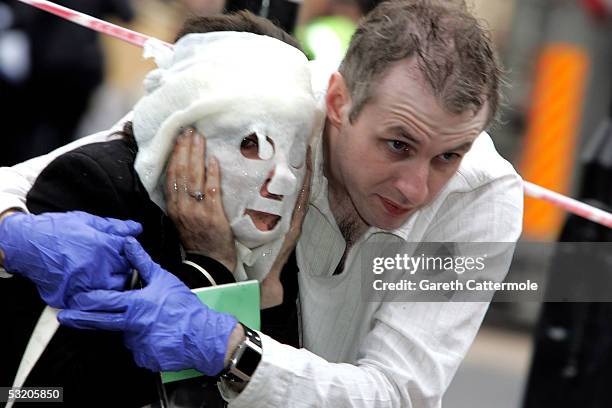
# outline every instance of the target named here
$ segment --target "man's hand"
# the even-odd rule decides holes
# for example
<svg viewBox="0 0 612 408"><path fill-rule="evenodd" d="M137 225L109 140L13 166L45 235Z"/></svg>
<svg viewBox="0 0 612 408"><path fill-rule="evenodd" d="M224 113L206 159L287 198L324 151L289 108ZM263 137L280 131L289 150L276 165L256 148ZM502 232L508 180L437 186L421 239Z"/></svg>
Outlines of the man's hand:
<svg viewBox="0 0 612 408"><path fill-rule="evenodd" d="M95 289L124 289L131 276L131 267L122 255L126 237L137 235L143 230L139 223L131 221L123 221L98 217L83 212L53 213L34 215L19 212L7 216L0 221L0 248L4 255L4 267L8 272L25 276L34 282L42 299L52 307L63 308L71 296L79 291Z"/></svg>
<svg viewBox="0 0 612 408"><path fill-rule="evenodd" d="M81 329L98 329L124 332L124 343L132 352L136 363L140 366L155 371L178 370L194 368L207 375L216 375L224 368L230 337L234 332L234 344L241 333L236 330L237 322L233 316L213 311L204 305L182 282L156 264L134 239L128 239L125 249L125 254L130 263L137 269L146 285L143 289L124 292L102 290L80 293L72 298L69 305L71 309L61 311L57 316L61 324Z"/></svg>
<svg viewBox="0 0 612 408"><path fill-rule="evenodd" d="M220 175L220 168L216 158L210 158L207 170L205 165L206 139L202 136L196 133L194 129L189 128L177 138L173 154L168 164L166 180L166 201L168 213L177 228L183 245L186 251L192 251L212 258L225 265L230 271L234 271L236 264L236 252L233 234L223 207L221 198Z"/></svg>
<svg viewBox="0 0 612 408"><path fill-rule="evenodd" d="M263 281L261 285L261 308L264 309L278 305L282 303L284 291L280 279L280 274L294 249L301 232L301 227L308 208L310 193L312 173L312 167L311 150L309 146L307 151L306 164L306 172L303 184L295 205L289 230L286 234L282 246L276 259L271 268L270 272Z"/></svg>

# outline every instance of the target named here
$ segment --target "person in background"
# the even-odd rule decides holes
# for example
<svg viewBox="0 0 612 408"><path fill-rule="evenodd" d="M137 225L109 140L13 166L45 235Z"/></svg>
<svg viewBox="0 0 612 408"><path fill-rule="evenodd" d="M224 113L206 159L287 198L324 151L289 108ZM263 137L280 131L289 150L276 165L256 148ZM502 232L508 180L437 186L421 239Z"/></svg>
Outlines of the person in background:
<svg viewBox="0 0 612 408"><path fill-rule="evenodd" d="M27 5L11 0L1 0L0 4L8 8L12 21L0 34L0 47L7 47L11 57L7 63L17 60L23 61L22 74L18 77L0 76L0 109L10 121L6 121L3 133L3 147L0 151L0 165L11 165L48 152L75 139L75 132L93 94L104 78L105 60L98 33ZM108 17L117 17L124 21L130 21L135 15L129 0L58 0L56 3L99 18ZM0 59L0 73L2 68Z"/></svg>
<svg viewBox="0 0 612 408"><path fill-rule="evenodd" d="M351 37L355 31L359 20L366 15L378 4L380 0L305 0L301 5L297 20L297 25L295 31L296 37L302 45L307 56L311 59L315 59L331 66L338 66L344 57L348 48Z"/></svg>

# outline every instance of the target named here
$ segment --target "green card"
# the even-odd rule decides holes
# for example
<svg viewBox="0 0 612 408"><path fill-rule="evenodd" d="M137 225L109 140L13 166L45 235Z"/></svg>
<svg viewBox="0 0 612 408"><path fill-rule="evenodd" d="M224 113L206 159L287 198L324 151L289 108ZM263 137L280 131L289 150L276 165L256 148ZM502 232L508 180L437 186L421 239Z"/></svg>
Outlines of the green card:
<svg viewBox="0 0 612 408"><path fill-rule="evenodd" d="M192 290L200 300L209 307L217 311L231 314L247 326L255 330L260 330L260 301L259 282L255 280L247 281L197 289ZM202 376L202 374L194 369L175 372L161 372L162 382L166 383Z"/></svg>

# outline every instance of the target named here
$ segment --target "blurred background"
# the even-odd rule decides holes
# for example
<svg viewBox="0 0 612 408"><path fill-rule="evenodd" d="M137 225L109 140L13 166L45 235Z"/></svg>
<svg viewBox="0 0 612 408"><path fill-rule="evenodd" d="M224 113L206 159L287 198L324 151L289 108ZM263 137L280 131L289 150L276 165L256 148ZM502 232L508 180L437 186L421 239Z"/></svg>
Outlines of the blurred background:
<svg viewBox="0 0 612 408"><path fill-rule="evenodd" d="M524 179L612 212L612 0L467 0L473 10L490 29L507 71L506 102L500 123L489 130L501 154L513 163ZM4 127L0 165L10 165L51 150L73 139L107 128L129 111L142 92L141 81L153 64L142 59L140 49L80 27L12 0L0 0L0 101ZM445 397L444 407L612 407L612 306L608 303L493 303L477 338ZM309 56L335 63L341 59L358 19L377 4L377 0L62 0L56 2L170 42L187 15L203 15L246 9L268 18L298 37ZM555 241L582 242L612 241L612 230L568 214L544 202L527 198L525 202L524 232L511 273L542 277L553 283L556 278L553 265L571 256L555 248ZM593 254L600 264L599 270L612 275L611 253Z"/></svg>

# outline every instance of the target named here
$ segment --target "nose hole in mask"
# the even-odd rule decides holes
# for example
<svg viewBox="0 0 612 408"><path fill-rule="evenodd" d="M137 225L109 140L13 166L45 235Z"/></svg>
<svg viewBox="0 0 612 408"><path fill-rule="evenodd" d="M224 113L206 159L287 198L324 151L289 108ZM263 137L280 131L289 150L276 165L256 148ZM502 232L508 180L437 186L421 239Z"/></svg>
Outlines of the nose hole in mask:
<svg viewBox="0 0 612 408"><path fill-rule="evenodd" d="M278 201L282 201L282 200L284 196L282 195L274 194L269 192L268 190L268 186L270 182L273 175L273 172L266 180L260 190L260 194L262 197Z"/></svg>

